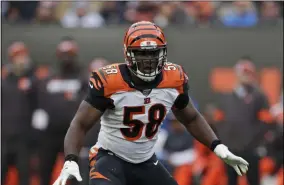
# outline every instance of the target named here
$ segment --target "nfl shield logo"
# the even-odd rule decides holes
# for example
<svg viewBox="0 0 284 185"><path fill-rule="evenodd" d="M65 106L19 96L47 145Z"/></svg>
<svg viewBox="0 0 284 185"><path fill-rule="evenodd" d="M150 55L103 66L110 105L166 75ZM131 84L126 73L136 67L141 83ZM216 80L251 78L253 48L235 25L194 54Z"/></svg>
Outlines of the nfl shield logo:
<svg viewBox="0 0 284 185"><path fill-rule="evenodd" d="M148 98L144 98L144 104L148 104L152 101L151 100L148 96Z"/></svg>

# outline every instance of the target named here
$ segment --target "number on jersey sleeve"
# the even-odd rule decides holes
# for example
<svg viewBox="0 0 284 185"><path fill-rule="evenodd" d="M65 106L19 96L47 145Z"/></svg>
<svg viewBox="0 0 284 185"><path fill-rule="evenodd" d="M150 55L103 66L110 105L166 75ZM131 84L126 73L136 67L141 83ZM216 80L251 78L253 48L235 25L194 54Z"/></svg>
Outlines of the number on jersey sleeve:
<svg viewBox="0 0 284 185"><path fill-rule="evenodd" d="M173 70L177 70L177 68L175 64L169 62L168 61L164 67L164 70L169 71Z"/></svg>
<svg viewBox="0 0 284 185"><path fill-rule="evenodd" d="M131 128L120 128L121 132L125 139L132 141L138 140L141 137L144 126L146 125L145 135L148 139L152 139L156 134L160 125L164 119L166 115L166 109L164 105L160 104L156 104L152 106L151 106L148 112L148 117L149 123L146 124L139 120L135 119L133 119L133 116L139 114L145 114L145 106L129 107L125 107L124 110L123 124L128 126Z"/></svg>
<svg viewBox="0 0 284 185"><path fill-rule="evenodd" d="M177 90L179 94L175 101L173 107L171 108L175 109L179 109L180 110L186 107L189 101L188 90L188 77L181 66L176 64L167 62L165 66L164 65L163 76L163 80L158 86L158 88L170 88L175 89Z"/></svg>
<svg viewBox="0 0 284 185"><path fill-rule="evenodd" d="M118 73L118 71L117 67L113 65L111 65L101 68L107 75L116 74Z"/></svg>

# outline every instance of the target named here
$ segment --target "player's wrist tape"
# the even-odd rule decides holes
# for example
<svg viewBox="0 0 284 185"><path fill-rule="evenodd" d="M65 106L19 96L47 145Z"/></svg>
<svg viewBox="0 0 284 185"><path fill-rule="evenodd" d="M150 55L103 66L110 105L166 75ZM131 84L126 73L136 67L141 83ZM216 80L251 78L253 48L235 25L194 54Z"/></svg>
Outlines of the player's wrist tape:
<svg viewBox="0 0 284 185"><path fill-rule="evenodd" d="M214 140L211 144L210 148L213 152L214 150L215 149L217 145L221 144L221 140Z"/></svg>
<svg viewBox="0 0 284 185"><path fill-rule="evenodd" d="M78 156L77 156L73 154L70 154L65 157L65 161L76 161L74 162L78 163L78 158L79 160Z"/></svg>

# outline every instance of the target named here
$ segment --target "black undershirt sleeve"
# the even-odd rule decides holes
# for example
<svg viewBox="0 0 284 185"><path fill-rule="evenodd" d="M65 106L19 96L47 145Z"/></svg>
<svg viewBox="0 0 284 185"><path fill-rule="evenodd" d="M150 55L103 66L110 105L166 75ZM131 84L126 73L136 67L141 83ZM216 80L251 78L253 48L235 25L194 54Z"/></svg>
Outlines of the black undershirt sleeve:
<svg viewBox="0 0 284 185"><path fill-rule="evenodd" d="M188 92L189 88L188 84L188 80L185 80L185 81L182 88L183 88L183 93L179 94L174 103L173 108L174 109L182 110L183 109L188 105L189 101L189 96Z"/></svg>

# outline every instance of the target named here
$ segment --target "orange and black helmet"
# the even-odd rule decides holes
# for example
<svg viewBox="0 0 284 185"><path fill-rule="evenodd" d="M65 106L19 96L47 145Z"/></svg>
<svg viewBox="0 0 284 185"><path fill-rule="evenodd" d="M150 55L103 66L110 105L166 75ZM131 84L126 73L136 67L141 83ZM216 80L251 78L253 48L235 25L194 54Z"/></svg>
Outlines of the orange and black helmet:
<svg viewBox="0 0 284 185"><path fill-rule="evenodd" d="M151 22L146 21L143 21L132 24L127 31L124 38L124 52L127 65L131 72L141 79L145 81L150 81L154 80L157 75L162 71L164 65L167 60L167 43L163 32L158 26Z"/></svg>

